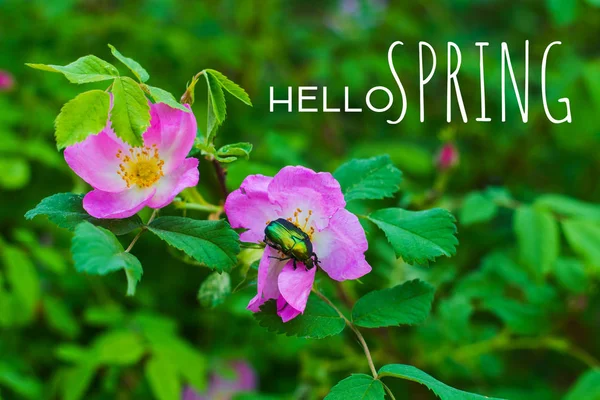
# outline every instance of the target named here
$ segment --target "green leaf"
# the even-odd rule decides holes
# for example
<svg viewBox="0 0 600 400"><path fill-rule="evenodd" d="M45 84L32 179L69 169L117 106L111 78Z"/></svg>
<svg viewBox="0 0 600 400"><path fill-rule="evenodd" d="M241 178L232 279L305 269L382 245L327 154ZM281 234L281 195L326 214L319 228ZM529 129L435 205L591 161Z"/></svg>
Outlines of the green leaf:
<svg viewBox="0 0 600 400"><path fill-rule="evenodd" d="M32 320L36 311L40 297L40 282L37 270L25 252L17 247L5 245L0 249L2 255L2 259L7 280L12 290L12 293L17 302L17 308L14 315L20 322L26 322Z"/></svg>
<svg viewBox="0 0 600 400"><path fill-rule="evenodd" d="M67 369L62 384L62 395L61 399L66 400L78 400L83 399L91 384L96 373L96 367L93 363L87 362Z"/></svg>
<svg viewBox="0 0 600 400"><path fill-rule="evenodd" d="M229 275L226 271L220 274L218 272L214 272L207 277L201 285L198 294L198 299L202 306L213 308L223 303L228 295L231 293L231 280Z"/></svg>
<svg viewBox="0 0 600 400"><path fill-rule="evenodd" d="M77 337L80 332L80 328L76 318L72 314L71 310L67 307L66 303L59 300L53 297L45 297L43 303L45 317L49 326L56 331L68 338L73 339Z"/></svg>
<svg viewBox="0 0 600 400"><path fill-rule="evenodd" d="M124 366L137 364L145 354L146 348L142 337L137 333L129 331L117 331L119 330L106 333L101 336L94 341L93 348L95 359L99 364L106 365L120 365Z"/></svg>
<svg viewBox="0 0 600 400"><path fill-rule="evenodd" d="M182 251L204 265L220 272L229 271L238 262L236 257L240 250L239 235L232 229L228 223L222 220L217 221L197 220L181 217L170 216L156 218L150 225L148 229L172 246Z"/></svg>
<svg viewBox="0 0 600 400"><path fill-rule="evenodd" d="M133 146L140 146L143 144L142 139L142 135L150 125L150 109L148 101L138 83L128 77L122 77L114 81L112 92L114 96L114 104L111 113L111 117L112 127L117 135L126 142Z"/></svg>
<svg viewBox="0 0 600 400"><path fill-rule="evenodd" d="M538 197L534 203L534 207L537 209L547 210L565 217L577 217L583 219L592 220L600 222L600 205L580 201L566 196L553 194L549 194Z"/></svg>
<svg viewBox="0 0 600 400"><path fill-rule="evenodd" d="M192 112L191 109L186 107L177 101L173 95L169 92L160 88L147 85L145 86L156 103L162 103L166 104L172 108L178 109L189 113Z"/></svg>
<svg viewBox="0 0 600 400"><path fill-rule="evenodd" d="M364 374L354 374L349 377L339 382L331 390L324 400L383 400L385 396L383 385L381 381L373 379L371 376Z"/></svg>
<svg viewBox="0 0 600 400"><path fill-rule="evenodd" d="M139 63L132 59L124 56L113 46L109 43L108 46L111 50L111 53L120 61L131 70L134 74L141 82L145 82L149 79L149 75L147 72Z"/></svg>
<svg viewBox="0 0 600 400"><path fill-rule="evenodd" d="M419 280L413 280L391 288L374 291L367 294L357 301L352 311L352 319L355 324L362 327L374 328L403 325L414 325L424 322L427 318L430 312L435 290L431 285Z"/></svg>
<svg viewBox="0 0 600 400"><path fill-rule="evenodd" d="M574 22L577 16L578 7L577 6L577 0L546 0L546 5L549 13L553 20L556 25L560 27L569 25Z"/></svg>
<svg viewBox="0 0 600 400"><path fill-rule="evenodd" d="M246 104L252 106L251 100L245 90L235 83L227 78L226 76L219 72L215 70L211 69L206 69L205 72L215 77L221 86L221 87L228 91L232 95Z"/></svg>
<svg viewBox="0 0 600 400"><path fill-rule="evenodd" d="M32 68L51 72L62 73L70 82L80 84L114 79L119 76L118 70L111 64L93 55L88 55L78 59L72 63L65 66L53 65L35 64L27 63L26 65Z"/></svg>
<svg viewBox="0 0 600 400"><path fill-rule="evenodd" d="M128 282L127 295L134 295L136 286L142 274L142 266L138 259L130 253L124 251L123 247L115 236L109 231L103 228L98 227L88 222L82 222L75 229L75 234L72 240L71 250L76 270L80 272L97 275L104 275L121 269L125 270Z"/></svg>
<svg viewBox="0 0 600 400"><path fill-rule="evenodd" d="M513 299L500 297L493 297L491 298L484 298L481 305L482 309L487 310L499 317L510 330L518 334L527 335L534 335L547 329L549 325L547 310L535 304L523 303Z"/></svg>
<svg viewBox="0 0 600 400"><path fill-rule="evenodd" d="M555 264L554 273L558 282L562 287L574 293L584 293L588 287L589 281L586 274L585 267L579 260L570 258L558 258Z"/></svg>
<svg viewBox="0 0 600 400"><path fill-rule="evenodd" d="M559 254L559 232L557 223L550 213L538 210L528 206L521 206L516 210L514 218L514 230L517 236L519 247L520 258L535 278L540 279L551 270Z"/></svg>
<svg viewBox="0 0 600 400"><path fill-rule="evenodd" d="M375 211L368 218L384 231L388 240L394 249L396 256L401 257L408 263L426 264L438 257L443 255L449 257L455 254L458 241L455 236L456 232L455 220L451 213L446 210L438 208L424 211L409 211L398 208L389 208Z"/></svg>
<svg viewBox="0 0 600 400"><path fill-rule="evenodd" d="M389 364L382 367L378 372L378 378L391 377L409 380L425 385L437 395L441 400L485 400L483 399L495 400L492 398L471 393L470 393L453 388L437 380L428 374L411 365L395 364Z"/></svg>
<svg viewBox="0 0 600 400"><path fill-rule="evenodd" d="M590 400L600 400L600 369L598 368L588 370L588 371L580 376L563 399L564 400L579 400L583 399Z"/></svg>
<svg viewBox="0 0 600 400"><path fill-rule="evenodd" d="M342 332L345 326L345 322L332 307L313 294L310 294L304 313L285 323L282 322L281 318L277 314L276 301L269 301L262 306L260 312L254 314L260 325L266 328L270 331L291 336L296 336L305 338L318 339L338 334Z"/></svg>
<svg viewBox="0 0 600 400"><path fill-rule="evenodd" d="M236 143L223 146L217 151L216 156L217 160L223 163L230 163L235 161L239 158L248 159L253 147L252 144L245 142Z"/></svg>
<svg viewBox="0 0 600 400"><path fill-rule="evenodd" d="M585 220L566 220L562 222L562 227L566 237L567 241L572 249L578 254L585 258L589 262L598 270L600 270L600 224Z"/></svg>
<svg viewBox="0 0 600 400"><path fill-rule="evenodd" d="M355 159L348 162L339 167L333 174L340 184L346 201L350 201L360 199L381 199L387 197L391 197L398 191L402 176L401 171L394 166L388 155L384 155L365 159Z"/></svg>
<svg viewBox="0 0 600 400"><path fill-rule="evenodd" d="M482 222L486 222L492 219L497 213L498 207L494 201L484 194L480 192L472 192L465 197L462 207L460 210L459 221L464 225L468 225Z"/></svg>
<svg viewBox="0 0 600 400"><path fill-rule="evenodd" d="M154 355L162 359L170 361L180 376L184 378L187 383L191 385L198 391L205 389L206 385L207 367L208 363L204 355L191 345L177 337L174 333L165 333L163 329L159 335L154 334L150 339L152 348L151 350ZM155 327L152 332L156 333L159 328Z"/></svg>
<svg viewBox="0 0 600 400"><path fill-rule="evenodd" d="M157 400L176 400L180 398L182 389L177 370L170 360L162 357L155 356L145 364L145 374L154 395Z"/></svg>
<svg viewBox="0 0 600 400"><path fill-rule="evenodd" d="M7 190L17 190L25 187L29 183L31 176L31 170L30 165L26 159L19 157L8 156L10 157L0 156L0 170L3 172L0 175L0 188Z"/></svg>
<svg viewBox="0 0 600 400"><path fill-rule="evenodd" d="M72 230L82 222L87 221L93 224L107 229L117 235L123 235L143 226L143 223L138 215L123 219L98 219L91 217L83 208L82 203L84 195L70 193L60 193L48 197L42 200L34 209L30 210L25 214L25 218L30 220L39 215L45 215L51 221L60 227Z"/></svg>
<svg viewBox="0 0 600 400"><path fill-rule="evenodd" d="M101 90L92 90L80 94L64 105L55 122L56 131L55 136L59 150L68 146L84 141L88 136L97 134L106 127L109 116L110 96L108 93Z"/></svg>
<svg viewBox="0 0 600 400"><path fill-rule="evenodd" d="M40 381L35 377L22 374L17 367L8 363L0 361L0 385L8 388L16 394L19 399L24 398L34 400L43 398L42 393L44 388Z"/></svg>
<svg viewBox="0 0 600 400"><path fill-rule="evenodd" d="M218 126L222 124L226 116L226 104L224 94L221 86L215 76L209 73L205 73L204 75L207 82L208 90L208 102L207 127L207 143L212 143L215 136Z"/></svg>

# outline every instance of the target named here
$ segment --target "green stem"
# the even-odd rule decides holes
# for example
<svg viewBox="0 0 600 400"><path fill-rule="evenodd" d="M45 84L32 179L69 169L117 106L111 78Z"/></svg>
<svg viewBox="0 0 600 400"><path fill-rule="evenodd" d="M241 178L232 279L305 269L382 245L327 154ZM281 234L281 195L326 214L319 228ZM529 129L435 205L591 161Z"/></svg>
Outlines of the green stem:
<svg viewBox="0 0 600 400"><path fill-rule="evenodd" d="M370 351L366 342L364 338L358 329L354 325L328 298L318 291L313 288L312 291L334 309L338 314L345 322L348 326L356 335L363 349L367 359L368 364L374 379L377 379L377 372L375 367L373 361Z"/></svg>
<svg viewBox="0 0 600 400"><path fill-rule="evenodd" d="M194 210L207 212L212 213L220 213L224 210L222 207L210 204L199 204L195 203L177 202L173 202L173 204L176 208L190 210Z"/></svg>
<svg viewBox="0 0 600 400"><path fill-rule="evenodd" d="M383 386L385 390L392 400L395 400L395 398L393 394L389 388L385 385L386 384L382 382Z"/></svg>
<svg viewBox="0 0 600 400"><path fill-rule="evenodd" d="M551 336L539 338L528 338L512 339L507 334L503 333L489 340L484 341L465 346L456 350L453 355L455 359L466 359L471 358L494 351L526 350L547 349L553 350L559 353L572 356L593 369L600 367L600 361L582 349L564 339Z"/></svg>
<svg viewBox="0 0 600 400"><path fill-rule="evenodd" d="M154 220L157 215L159 210L155 209L152 214L145 226L141 228L141 229L138 233L133 239L125 251L125 252L129 253L132 249L137 241L138 241L140 237L147 229L147 225L148 225Z"/></svg>

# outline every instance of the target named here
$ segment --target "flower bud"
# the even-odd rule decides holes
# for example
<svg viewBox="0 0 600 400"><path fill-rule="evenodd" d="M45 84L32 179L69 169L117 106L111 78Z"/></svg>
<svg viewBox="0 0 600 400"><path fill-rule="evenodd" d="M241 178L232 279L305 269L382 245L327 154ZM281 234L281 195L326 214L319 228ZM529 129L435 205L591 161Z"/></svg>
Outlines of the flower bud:
<svg viewBox="0 0 600 400"><path fill-rule="evenodd" d="M457 147L451 142L449 142L444 144L438 153L435 160L436 166L440 171L445 171L453 168L459 165L459 152Z"/></svg>
<svg viewBox="0 0 600 400"><path fill-rule="evenodd" d="M0 70L0 92L5 91L9 91L14 87L15 83L13 76L8 72L6 71Z"/></svg>

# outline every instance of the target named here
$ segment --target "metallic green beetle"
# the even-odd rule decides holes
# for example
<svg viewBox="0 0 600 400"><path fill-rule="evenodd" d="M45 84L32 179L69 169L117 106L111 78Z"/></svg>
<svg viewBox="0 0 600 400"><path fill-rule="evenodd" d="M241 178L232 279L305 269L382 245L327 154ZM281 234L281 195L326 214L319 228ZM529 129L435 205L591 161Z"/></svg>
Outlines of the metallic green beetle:
<svg viewBox="0 0 600 400"><path fill-rule="evenodd" d="M318 266L320 262L316 254L314 253L312 244L309 235L291 222L282 218L280 218L269 223L265 229L265 235L264 242L269 246L284 254L286 258L270 257L283 261L292 259L294 264L294 268L296 268L296 263L301 262L309 269L316 265Z"/></svg>

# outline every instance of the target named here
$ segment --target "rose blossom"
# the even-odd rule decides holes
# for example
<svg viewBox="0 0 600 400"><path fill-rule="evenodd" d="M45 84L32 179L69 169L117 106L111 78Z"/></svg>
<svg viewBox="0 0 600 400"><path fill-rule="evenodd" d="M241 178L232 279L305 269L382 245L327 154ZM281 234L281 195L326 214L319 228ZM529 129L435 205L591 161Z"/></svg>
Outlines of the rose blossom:
<svg viewBox="0 0 600 400"><path fill-rule="evenodd" d="M197 129L196 121L193 113L175 109L163 104L150 104L151 124L143 135L143 145L139 147L132 147L116 136L109 123L99 134L88 136L84 141L66 148L64 154L65 159L71 169L95 189L84 195L83 208L92 216L98 218L125 218L133 215L146 206L156 209L166 206L185 188L195 186L199 181L198 158L186 158L193 145Z"/></svg>
<svg viewBox="0 0 600 400"><path fill-rule="evenodd" d="M235 395L239 393L252 391L256 389L258 384L258 378L252 366L245 361L237 360L229 363L229 364L236 376L231 379L216 372L212 374L206 391L199 393L188 387L184 390L182 398L184 400L229 400Z"/></svg>
<svg viewBox="0 0 600 400"><path fill-rule="evenodd" d="M225 202L225 211L233 228L246 228L239 238L246 242L262 242L265 236L264 230L269 223L279 218L287 219L308 234L320 262L319 267L333 279L339 281L358 278L372 271L363 254L368 248L365 233L356 216L344 208L346 204L339 184L330 173L318 173L306 168L288 166L279 171L274 177L255 175L248 176L239 189L231 193ZM284 258L277 250L267 246L261 259L258 272L258 294L249 302L248 309L256 313L267 300L276 299L278 314L285 323L303 313L314 281L316 268L307 269L300 261L295 269L293 260L282 261L273 257Z"/></svg>

